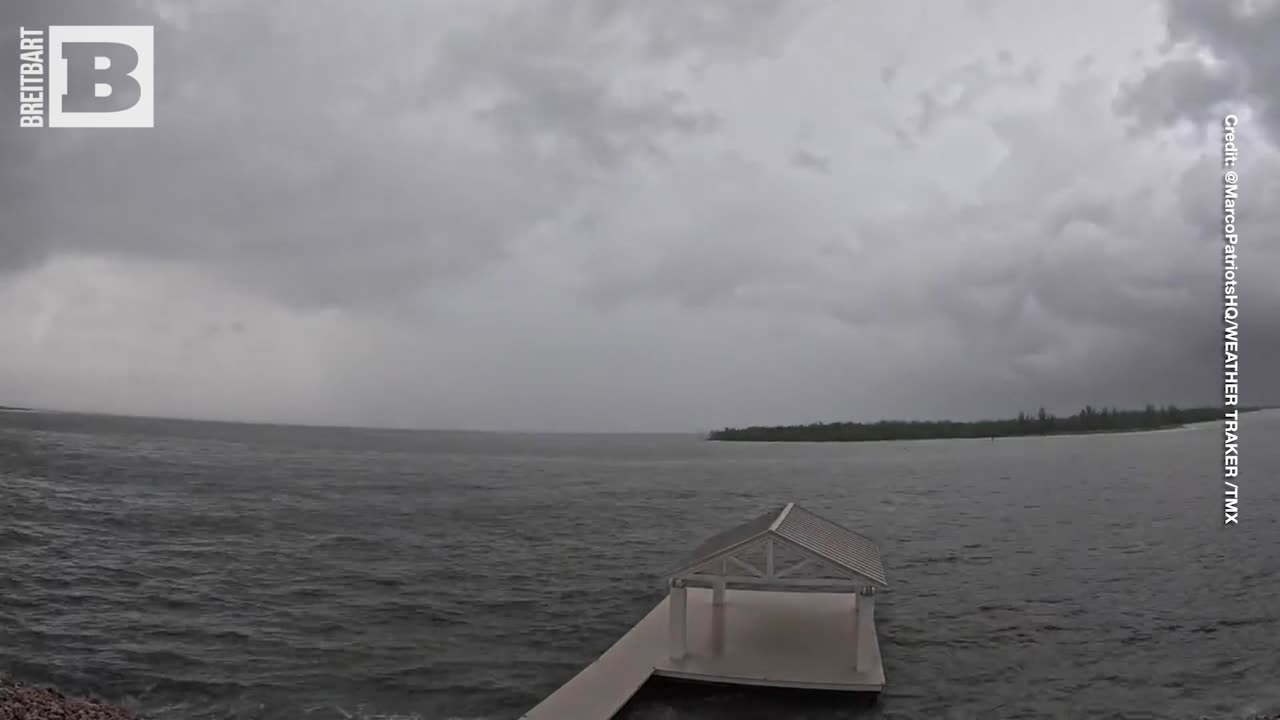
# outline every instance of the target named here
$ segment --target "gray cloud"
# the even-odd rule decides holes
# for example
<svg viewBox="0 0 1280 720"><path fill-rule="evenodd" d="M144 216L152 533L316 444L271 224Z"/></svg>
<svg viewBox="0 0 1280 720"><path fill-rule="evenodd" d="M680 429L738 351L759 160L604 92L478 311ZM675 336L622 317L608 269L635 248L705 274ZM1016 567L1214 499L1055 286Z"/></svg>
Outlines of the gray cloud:
<svg viewBox="0 0 1280 720"><path fill-rule="evenodd" d="M1169 0L1167 6L1168 34L1173 46L1200 51L1200 55L1178 58L1165 63L1138 82L1122 100L1122 107L1138 114L1144 121L1165 123L1186 120L1201 124L1219 116L1224 105L1232 102L1250 107L1257 113L1274 140L1280 140L1280 50L1274 41L1280 25L1280 4L1270 0L1259 2L1237 0L1209 3L1192 0ZM1205 53L1214 61L1208 62Z"/></svg>
<svg viewBox="0 0 1280 720"><path fill-rule="evenodd" d="M0 367L0 401L117 411L405 425L542 429L697 429L723 424L910 415L967 417L1082 405L1215 402L1218 382L1221 191L1216 129L1224 112L1240 112L1250 153L1242 170L1247 394L1257 401L1280 402L1280 303L1276 197L1280 194L1274 4L1245 17L1242 4L1181 2L1159 5L973 3L944 10L924 1L871 10L830 2L735 1L601 4L584 0L429 4L225 0L211 4L47 2L3 6L0 31L49 23L157 24L157 127L148 131L24 131L0 122L0 331L13 342ZM905 49L884 38L931 11L946 22L915 28ZM12 118L13 76L0 74L0 114Z"/></svg>
<svg viewBox="0 0 1280 720"><path fill-rule="evenodd" d="M830 169L830 160L822 155L803 149L794 152L791 157L792 165L798 168L821 173L827 173Z"/></svg>
<svg viewBox="0 0 1280 720"><path fill-rule="evenodd" d="M1036 84L1041 71L1035 64L1029 64L1023 67L1014 67L1011 53L1007 51L999 51L993 64L985 58L971 61L943 75L926 91L919 94L919 107L915 130L919 134L927 134L932 132L949 117L963 115L973 110L974 106L991 93L1006 88L1032 87Z"/></svg>
<svg viewBox="0 0 1280 720"><path fill-rule="evenodd" d="M155 130L111 135L100 132L37 135L5 126L4 208L13 239L0 249L0 268L18 272L59 251L113 252L200 262L259 292L306 304L358 302L403 294L465 277L501 258L505 244L533 226L553 220L579 189L623 162L660 159L667 135L706 132L715 121L671 91L624 99L604 63L609 54L589 42L556 44L567 32L552 4L538 12L527 6L454 20L447 33L438 26L449 13L397 2L355 13L347 3L223 3L163 14L158 6L106 14L93 3L50 3L23 13L20 21L33 25L71 21L157 24L160 122ZM580 41L599 25L660 20L648 12L598 16L584 5L563 5L574 12ZM683 46L662 20L659 27L629 26L634 35L674 53ZM709 31L738 16L711 3L697 17ZM333 43L334 36L357 30L365 35L357 42ZM50 213L52 203L75 212Z"/></svg>

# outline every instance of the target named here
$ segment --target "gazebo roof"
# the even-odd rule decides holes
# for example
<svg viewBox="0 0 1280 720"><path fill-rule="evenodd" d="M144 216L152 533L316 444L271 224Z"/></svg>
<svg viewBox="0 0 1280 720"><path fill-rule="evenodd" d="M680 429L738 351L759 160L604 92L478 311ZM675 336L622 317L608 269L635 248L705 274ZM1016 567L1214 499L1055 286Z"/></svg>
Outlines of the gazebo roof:
<svg viewBox="0 0 1280 720"><path fill-rule="evenodd" d="M887 586L879 550L872 540L794 504L790 503L709 538L696 548L670 576L677 577L691 574L721 558L729 556L739 550L769 539L794 547L803 553L864 579L870 585L883 588Z"/></svg>

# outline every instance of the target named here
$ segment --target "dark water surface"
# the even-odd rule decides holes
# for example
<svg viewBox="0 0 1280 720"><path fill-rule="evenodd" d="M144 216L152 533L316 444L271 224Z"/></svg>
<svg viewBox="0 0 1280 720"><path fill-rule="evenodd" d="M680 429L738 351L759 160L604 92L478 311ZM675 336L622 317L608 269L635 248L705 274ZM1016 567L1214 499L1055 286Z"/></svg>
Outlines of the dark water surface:
<svg viewBox="0 0 1280 720"><path fill-rule="evenodd" d="M881 542L891 588L876 605L889 688L873 709L804 705L787 698L730 692L708 697L649 690L625 712L631 720L706 718L1243 718L1280 709L1280 415L1250 416L1244 428L1241 525L1222 527L1221 426L1129 435L840 445L713 444L682 436L531 436L299 428L0 412L0 672L121 701L155 718L516 718L603 651L663 596L659 573L698 539L792 499L865 532Z"/></svg>

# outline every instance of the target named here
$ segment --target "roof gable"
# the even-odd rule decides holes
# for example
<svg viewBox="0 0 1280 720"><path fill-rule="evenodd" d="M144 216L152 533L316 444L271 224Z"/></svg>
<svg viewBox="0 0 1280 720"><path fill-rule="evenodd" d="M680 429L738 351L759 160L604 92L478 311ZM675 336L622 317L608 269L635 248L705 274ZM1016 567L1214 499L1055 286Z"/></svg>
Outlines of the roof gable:
<svg viewBox="0 0 1280 720"><path fill-rule="evenodd" d="M887 587L879 550L872 540L791 503L709 538L690 553L671 575L676 576L692 574L720 559L731 556L737 551L770 539L797 548L806 554L862 579L876 587Z"/></svg>

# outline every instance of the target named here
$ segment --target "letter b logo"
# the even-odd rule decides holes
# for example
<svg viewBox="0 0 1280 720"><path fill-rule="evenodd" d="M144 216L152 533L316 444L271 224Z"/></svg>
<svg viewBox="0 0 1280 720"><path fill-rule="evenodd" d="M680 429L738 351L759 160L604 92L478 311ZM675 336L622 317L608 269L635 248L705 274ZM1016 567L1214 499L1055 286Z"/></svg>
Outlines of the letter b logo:
<svg viewBox="0 0 1280 720"><path fill-rule="evenodd" d="M152 26L50 26L49 31L49 127L99 127L134 128L154 126L154 47Z"/></svg>

